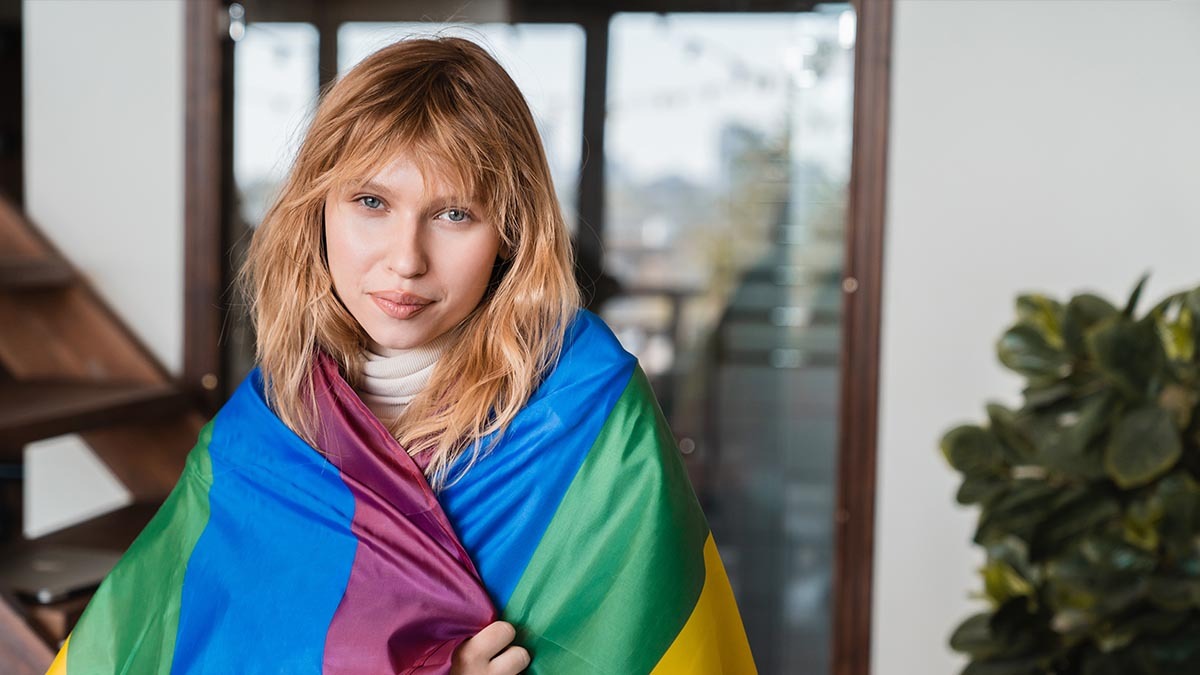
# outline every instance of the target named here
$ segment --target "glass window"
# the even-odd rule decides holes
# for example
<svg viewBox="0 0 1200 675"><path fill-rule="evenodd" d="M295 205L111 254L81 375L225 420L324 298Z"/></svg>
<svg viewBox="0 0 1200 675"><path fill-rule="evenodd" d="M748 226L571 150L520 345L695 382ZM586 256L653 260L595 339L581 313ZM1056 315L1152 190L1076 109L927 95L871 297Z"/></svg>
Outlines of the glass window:
<svg viewBox="0 0 1200 675"><path fill-rule="evenodd" d="M260 222L294 158L315 106L318 87L317 53L318 33L310 23L249 23L242 38L235 43L234 72L234 174L239 200L239 216L253 228Z"/></svg>
<svg viewBox="0 0 1200 675"><path fill-rule="evenodd" d="M836 468L843 235L850 165L853 87L853 14L848 5L824 5L817 12L777 14L617 14L611 21L606 131L605 266L622 290L600 310L627 348L638 355L670 420L732 580L759 669L765 673L828 673Z"/></svg>

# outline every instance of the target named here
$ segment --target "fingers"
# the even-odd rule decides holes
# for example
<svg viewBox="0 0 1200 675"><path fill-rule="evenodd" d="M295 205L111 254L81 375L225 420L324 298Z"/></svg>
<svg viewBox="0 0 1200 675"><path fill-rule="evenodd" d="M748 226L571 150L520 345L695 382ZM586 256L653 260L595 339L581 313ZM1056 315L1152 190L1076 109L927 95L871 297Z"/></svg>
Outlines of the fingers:
<svg viewBox="0 0 1200 675"><path fill-rule="evenodd" d="M515 639L516 632L512 624L502 621L498 621L490 624L474 636L463 643L458 650L458 655L464 662L484 664L497 655Z"/></svg>
<svg viewBox="0 0 1200 675"><path fill-rule="evenodd" d="M527 650L519 646L510 646L516 636L516 631L512 624L502 621L498 621L489 625L474 636L461 644L454 654L454 664L453 673L476 673L490 675L516 675L529 666L531 658Z"/></svg>
<svg viewBox="0 0 1200 675"><path fill-rule="evenodd" d="M491 661L488 671L489 675L517 675L530 665L530 657L527 650L518 646L512 646L502 652Z"/></svg>

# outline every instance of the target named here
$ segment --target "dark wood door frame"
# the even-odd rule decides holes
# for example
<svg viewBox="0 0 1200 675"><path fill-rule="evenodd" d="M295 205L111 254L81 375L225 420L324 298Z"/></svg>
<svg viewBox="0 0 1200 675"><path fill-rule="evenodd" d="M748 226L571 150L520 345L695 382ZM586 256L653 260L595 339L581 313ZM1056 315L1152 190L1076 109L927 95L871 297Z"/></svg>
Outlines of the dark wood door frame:
<svg viewBox="0 0 1200 675"><path fill-rule="evenodd" d="M856 0L857 30L856 34L852 164L845 238L846 261L843 280L843 315L838 454L832 660L834 675L866 675L870 672L872 592L881 314L893 0Z"/></svg>
<svg viewBox="0 0 1200 675"><path fill-rule="evenodd" d="M888 131L891 36L894 0L851 0L857 14L852 161L846 234L838 459L832 655L834 675L869 675L870 661L881 309ZM232 156L230 74L232 46L222 19L227 0L192 0L186 4L186 175L184 349L182 385L210 410L215 410L226 394L224 361L220 345L224 285L229 277L224 219L228 211ZM601 3L607 11L622 3ZM719 9L735 9L717 1Z"/></svg>
<svg viewBox="0 0 1200 675"><path fill-rule="evenodd" d="M228 277L226 217L232 186L232 153L231 96L232 41L229 37L227 0L191 0L185 4L185 50L185 212L183 364L180 385L206 413L214 413L228 392L221 347L221 331L224 319L225 281Z"/></svg>

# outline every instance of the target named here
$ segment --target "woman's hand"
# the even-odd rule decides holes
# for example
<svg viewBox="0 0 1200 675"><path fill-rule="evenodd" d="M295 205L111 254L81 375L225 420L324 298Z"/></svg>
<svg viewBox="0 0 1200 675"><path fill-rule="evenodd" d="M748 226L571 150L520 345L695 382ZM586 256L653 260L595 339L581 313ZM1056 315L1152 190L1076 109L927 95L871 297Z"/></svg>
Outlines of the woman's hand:
<svg viewBox="0 0 1200 675"><path fill-rule="evenodd" d="M530 664L530 657L527 650L519 646L509 646L516 637L516 631L512 624L502 621L496 621L486 627L474 636L461 644L455 651L452 658L451 675L517 675Z"/></svg>

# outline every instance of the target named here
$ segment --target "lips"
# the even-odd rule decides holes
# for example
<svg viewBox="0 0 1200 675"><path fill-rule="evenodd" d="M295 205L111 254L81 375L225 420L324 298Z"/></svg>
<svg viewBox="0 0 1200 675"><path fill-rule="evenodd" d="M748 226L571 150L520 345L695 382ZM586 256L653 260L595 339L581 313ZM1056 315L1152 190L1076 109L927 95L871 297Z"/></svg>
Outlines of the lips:
<svg viewBox="0 0 1200 675"><path fill-rule="evenodd" d="M397 291L378 291L370 293L373 297L380 298L399 305L426 305L431 303L431 300L415 294Z"/></svg>
<svg viewBox="0 0 1200 675"><path fill-rule="evenodd" d="M392 291L380 291L369 294L380 309L390 316L397 319L407 319L421 312L424 308L433 303L433 301L418 295L404 292Z"/></svg>

